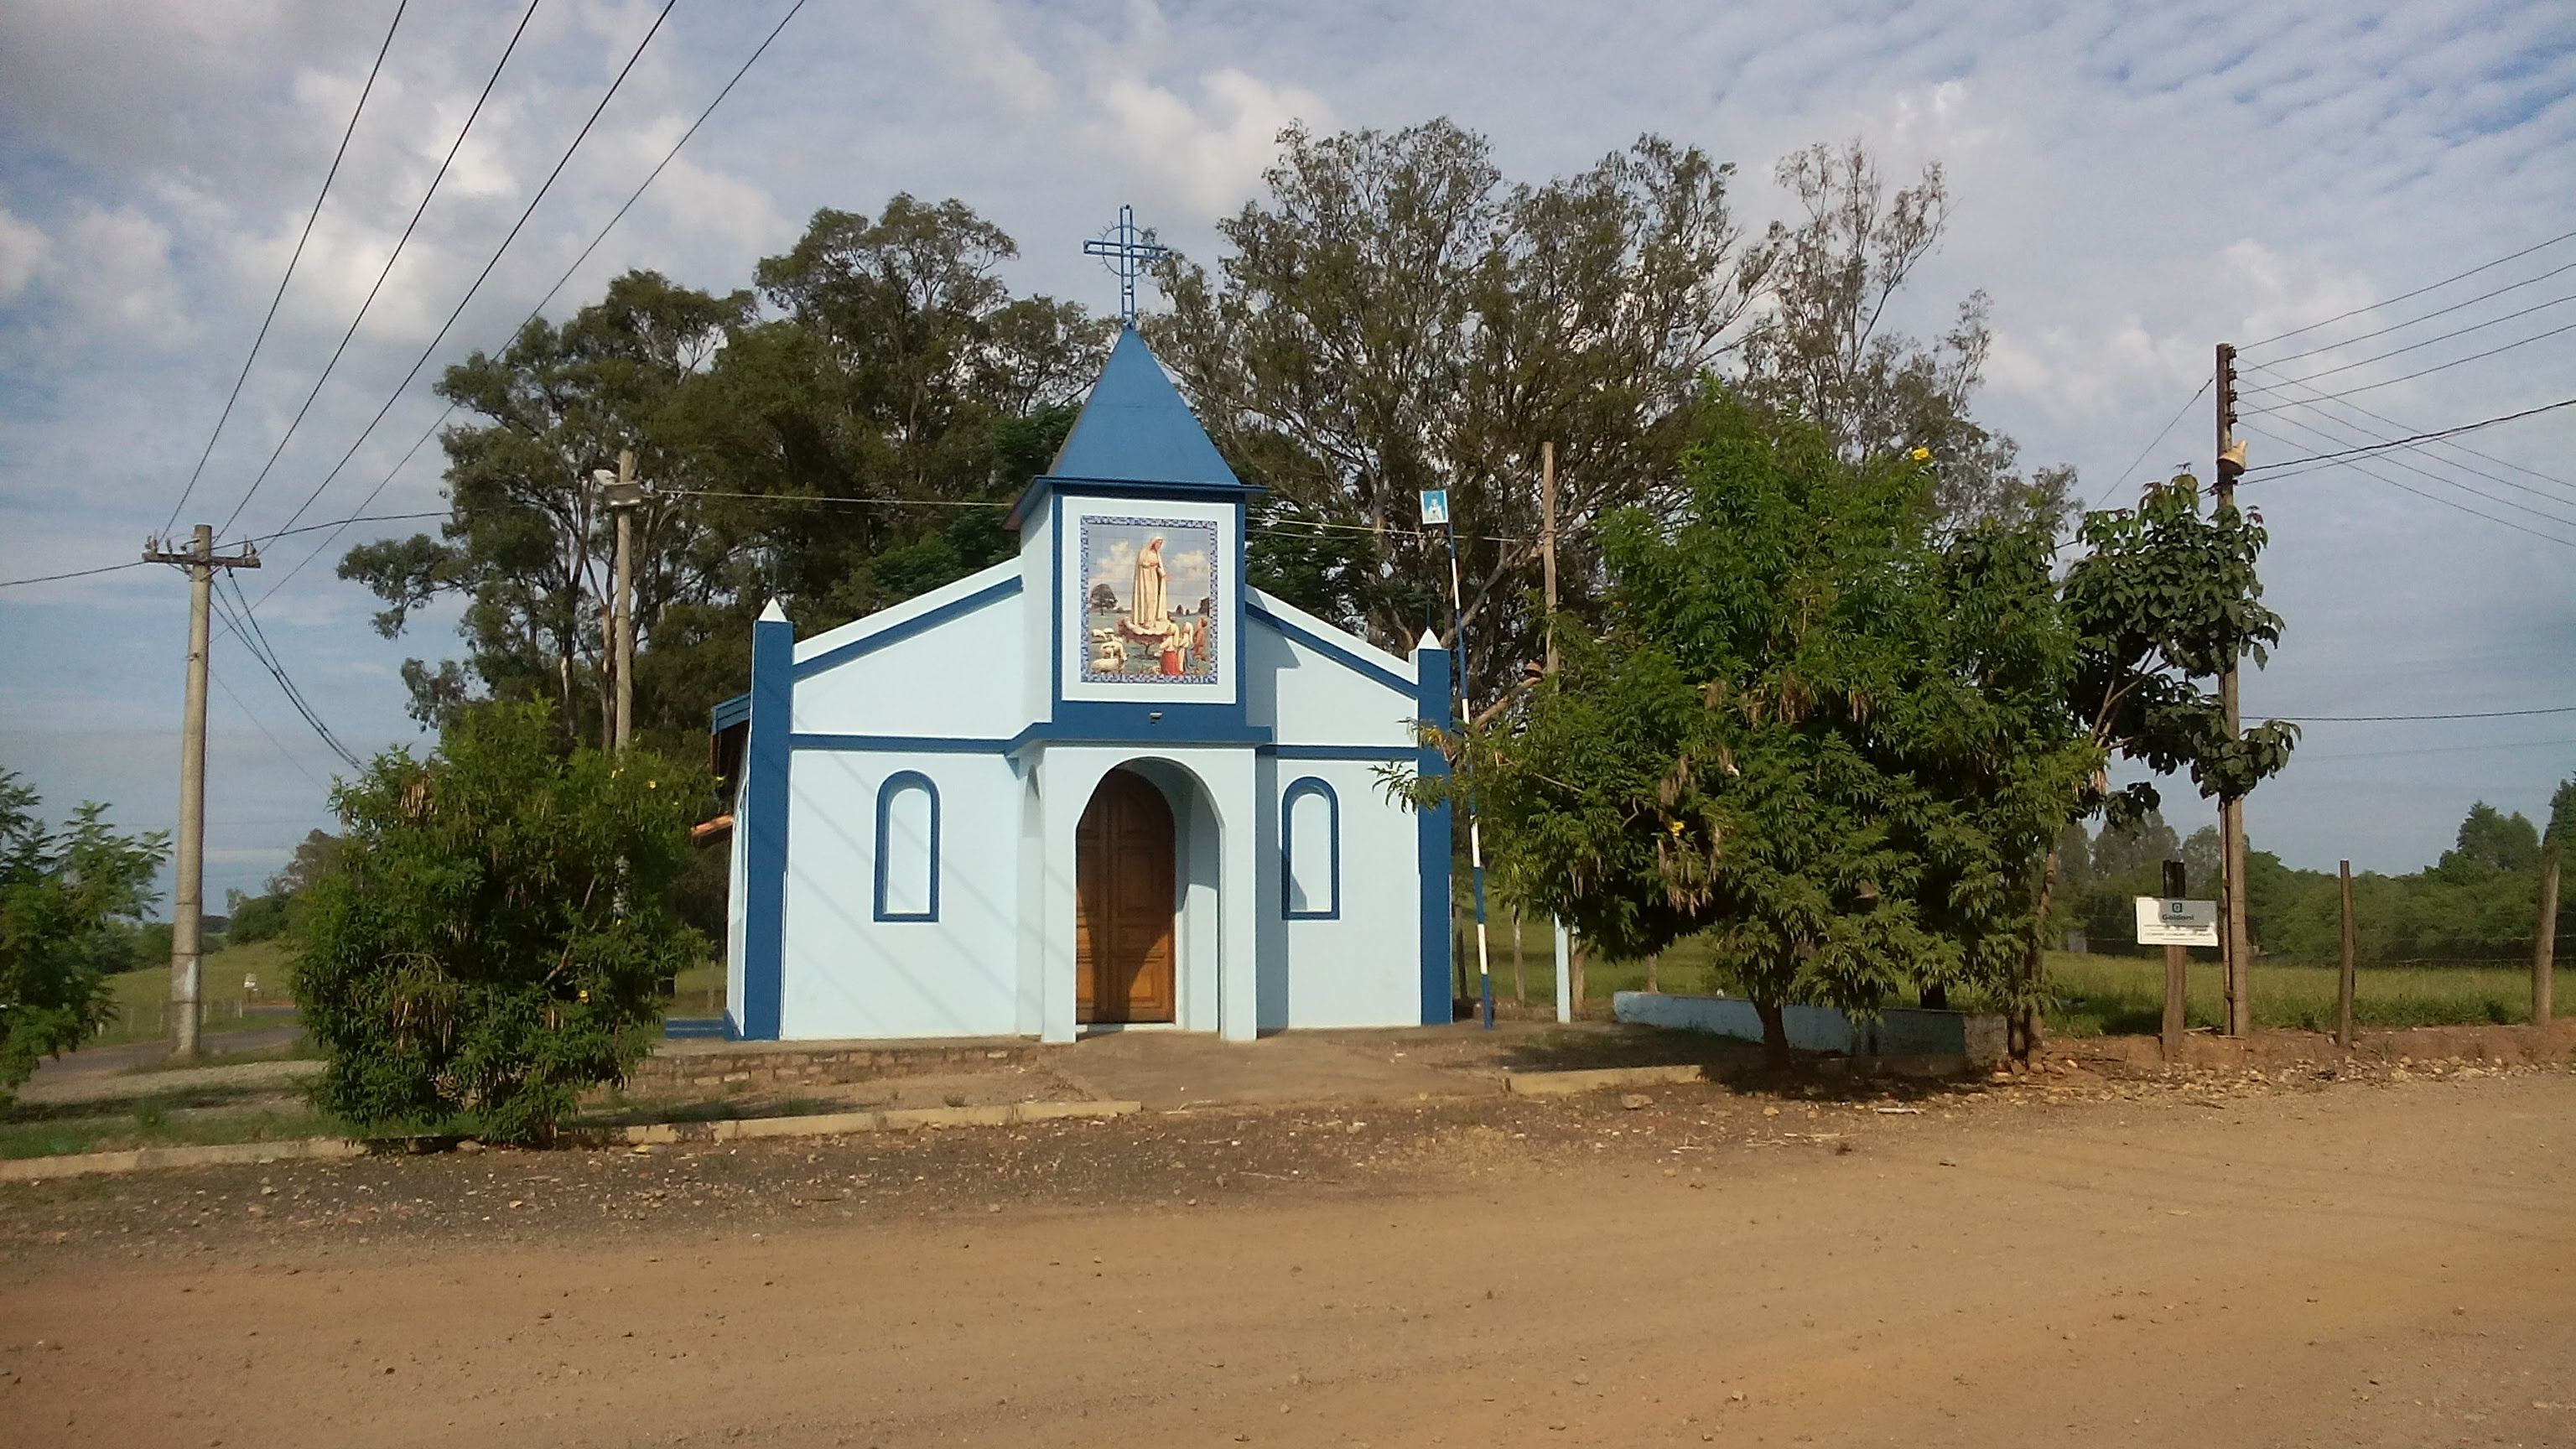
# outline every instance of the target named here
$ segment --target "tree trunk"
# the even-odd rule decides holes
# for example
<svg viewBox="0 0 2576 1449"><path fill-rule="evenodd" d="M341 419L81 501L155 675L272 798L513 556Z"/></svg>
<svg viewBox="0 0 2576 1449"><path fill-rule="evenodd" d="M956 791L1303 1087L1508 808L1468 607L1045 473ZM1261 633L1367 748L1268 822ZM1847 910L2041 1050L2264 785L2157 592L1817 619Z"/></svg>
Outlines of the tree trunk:
<svg viewBox="0 0 2576 1449"><path fill-rule="evenodd" d="M1523 911L1515 904L1512 914L1511 951L1513 975L1513 998L1516 1005L1525 1006L1527 1002L1523 932Z"/></svg>
<svg viewBox="0 0 2576 1449"><path fill-rule="evenodd" d="M1927 1010L1949 1010L1949 1002L1945 985L1938 983L1929 983L1921 989L1919 999L1921 1008Z"/></svg>
<svg viewBox="0 0 2576 1449"><path fill-rule="evenodd" d="M2044 942L2058 864L2058 852L2053 846L2046 857L2034 911L2034 927L2027 955L2024 999L2016 1015L2013 1049L2016 1057L2026 1060L2039 1053L2042 1044L2043 1018L2040 995L2044 979Z"/></svg>
<svg viewBox="0 0 2576 1449"><path fill-rule="evenodd" d="M1571 1016L1580 1020L1586 1001L1586 972L1588 949L1585 939L1579 936L1574 938L1570 952L1569 971L1572 997Z"/></svg>
<svg viewBox="0 0 2576 1449"><path fill-rule="evenodd" d="M1659 974L1660 952L1649 954L1645 964L1644 988L1647 993L1660 993Z"/></svg>
<svg viewBox="0 0 2576 1449"><path fill-rule="evenodd" d="M1785 1009L1781 1002L1756 998L1752 1002L1762 1027L1765 1065L1776 1070L1784 1070L1791 1066L1792 1060L1785 1025Z"/></svg>

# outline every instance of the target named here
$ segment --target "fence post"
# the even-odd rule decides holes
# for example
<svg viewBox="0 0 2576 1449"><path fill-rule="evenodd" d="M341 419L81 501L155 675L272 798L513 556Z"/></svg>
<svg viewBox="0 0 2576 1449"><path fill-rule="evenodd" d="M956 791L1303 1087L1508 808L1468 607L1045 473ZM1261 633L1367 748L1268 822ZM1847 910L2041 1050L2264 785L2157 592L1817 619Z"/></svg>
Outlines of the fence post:
<svg viewBox="0 0 2576 1449"><path fill-rule="evenodd" d="M2339 862L2340 892L2340 964L2336 1039L2340 1049L2349 1052L2355 1044L2356 930L2349 860Z"/></svg>
<svg viewBox="0 0 2576 1449"><path fill-rule="evenodd" d="M2180 1060L2187 1028L2186 1006L2187 992L2186 948L2180 945L2168 945L2164 948L2165 974L2161 1043L2164 1060L2170 1064ZM2163 865L2163 886L2166 897L2179 899L2187 894L2183 862L2168 859Z"/></svg>
<svg viewBox="0 0 2576 1449"><path fill-rule="evenodd" d="M2560 878L2560 858L2558 842L2552 842L2543 861L2532 979L2533 1025L2545 1029L2551 1025L2554 1013L2553 990L2555 921L2557 916Z"/></svg>

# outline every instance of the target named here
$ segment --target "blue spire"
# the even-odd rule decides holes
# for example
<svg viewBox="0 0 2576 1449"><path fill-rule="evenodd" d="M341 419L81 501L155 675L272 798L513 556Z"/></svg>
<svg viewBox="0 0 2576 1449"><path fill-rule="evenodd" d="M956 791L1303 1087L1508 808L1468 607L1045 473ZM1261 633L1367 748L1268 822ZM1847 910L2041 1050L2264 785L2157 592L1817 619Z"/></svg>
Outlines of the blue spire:
<svg viewBox="0 0 2576 1449"><path fill-rule="evenodd" d="M1089 397L1048 472L1052 478L1168 485L1242 487L1134 327L1124 327Z"/></svg>

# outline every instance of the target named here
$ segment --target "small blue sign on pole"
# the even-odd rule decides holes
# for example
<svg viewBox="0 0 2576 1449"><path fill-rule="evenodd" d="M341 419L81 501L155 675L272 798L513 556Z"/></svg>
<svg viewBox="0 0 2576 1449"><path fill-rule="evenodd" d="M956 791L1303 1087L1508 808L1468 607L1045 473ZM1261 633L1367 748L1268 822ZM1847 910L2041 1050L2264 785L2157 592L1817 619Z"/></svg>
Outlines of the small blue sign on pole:
<svg viewBox="0 0 2576 1449"><path fill-rule="evenodd" d="M1448 525L1449 515L1445 487L1420 490L1421 523L1426 527Z"/></svg>

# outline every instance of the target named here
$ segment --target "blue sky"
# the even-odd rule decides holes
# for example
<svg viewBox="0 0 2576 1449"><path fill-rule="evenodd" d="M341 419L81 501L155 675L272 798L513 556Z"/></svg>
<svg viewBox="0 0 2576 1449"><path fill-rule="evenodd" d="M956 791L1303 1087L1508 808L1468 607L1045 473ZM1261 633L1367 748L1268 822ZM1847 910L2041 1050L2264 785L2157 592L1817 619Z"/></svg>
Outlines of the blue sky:
<svg viewBox="0 0 2576 1449"><path fill-rule="evenodd" d="M2564 5L1769 4L1028 4L957 0L909 5L812 4L553 307L560 315L631 265L732 288L822 205L873 210L895 191L964 198L1019 239L1013 285L1115 306L1116 283L1078 251L1129 200L1165 240L1212 259L1212 221L1250 198L1281 124L1396 126L1444 113L1491 135L1511 176L1560 174L1653 129L1740 164L1739 209L1757 220L1781 214L1769 165L1805 142L1864 136L1898 173L1940 159L1957 203L1948 243L1923 272L1908 325L1931 327L1970 288L1993 294L1997 337L1982 411L2038 460L2076 463L2088 498L2133 491L2139 474L2208 464L2206 398L2151 445L2209 370L2213 342L2260 339L2373 303L2576 228L2576 11ZM273 290L392 12L390 3L19 0L0 21L0 579L128 560L170 514ZM2462 438L2482 456L2428 449L2391 458L2248 486L2274 532L2268 579L2289 635L2244 695L2254 715L2415 714L2576 704L2576 408ZM349 355L233 532L275 529L349 447L462 292L653 16L645 4L547 0ZM182 524L230 513L320 370L519 16L517 3L413 4L265 348ZM0 755L59 806L97 797L136 828L172 820L186 589L176 576L141 569L0 592ZM2576 715L2312 727L2298 761L2248 806L2252 840L2297 865L2407 870L2434 857L2473 798L2532 812L2576 765ZM788 3L683 0L589 140L424 373L506 335ZM210 751L209 896L256 884L318 823L335 762L237 644L218 633ZM359 752L421 739L401 710L400 660L448 651L452 615L387 644L365 626L373 601L330 575L333 550L257 606L261 622L320 715ZM2287 360L2576 261L2574 240L2434 293L2248 352L2250 381L2277 383L2576 292L2576 270L2386 337ZM2413 431L2576 396L2576 331L2351 398ZM417 381L307 517L344 515L440 411ZM2576 301L2335 375L2322 390L2382 381L2576 320ZM2257 464L2352 438L2309 408L2248 419ZM377 512L439 506L434 447L385 487ZM243 582L257 601L305 556L287 539ZM2207 813L2184 786L2168 814L2187 829Z"/></svg>

